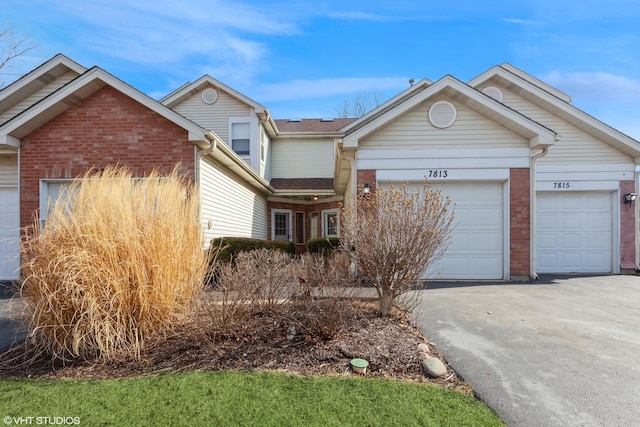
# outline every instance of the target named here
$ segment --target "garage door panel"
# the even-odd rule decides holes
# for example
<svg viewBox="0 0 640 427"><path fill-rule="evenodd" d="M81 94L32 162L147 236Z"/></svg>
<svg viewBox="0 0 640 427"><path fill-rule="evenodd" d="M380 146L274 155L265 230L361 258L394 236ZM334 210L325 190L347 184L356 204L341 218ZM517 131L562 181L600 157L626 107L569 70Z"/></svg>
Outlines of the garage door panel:
<svg viewBox="0 0 640 427"><path fill-rule="evenodd" d="M578 214L559 214L559 222L562 224L563 230L580 230L583 228L582 223L582 216Z"/></svg>
<svg viewBox="0 0 640 427"><path fill-rule="evenodd" d="M503 191L501 183L489 182L479 183L458 183L434 184L433 188L440 191L443 196L449 197L454 206L454 228L452 232L452 240L443 258L428 270L425 277L443 279L502 279L504 266L503 241L504 216L503 211Z"/></svg>
<svg viewBox="0 0 640 427"><path fill-rule="evenodd" d="M556 247L557 245L557 235L553 234L546 234L548 233L543 234L539 233L538 242L538 247L541 249L552 249Z"/></svg>
<svg viewBox="0 0 640 427"><path fill-rule="evenodd" d="M610 222L610 215L603 213L592 213L590 214L588 213L584 215L585 219L585 229L590 230L602 230L606 225L609 220Z"/></svg>
<svg viewBox="0 0 640 427"><path fill-rule="evenodd" d="M612 205L610 193L594 193L584 192L564 193L540 193L537 198L537 272L542 273L606 273L612 271Z"/></svg>
<svg viewBox="0 0 640 427"><path fill-rule="evenodd" d="M19 217L18 188L0 188L0 280L14 280L19 278Z"/></svg>

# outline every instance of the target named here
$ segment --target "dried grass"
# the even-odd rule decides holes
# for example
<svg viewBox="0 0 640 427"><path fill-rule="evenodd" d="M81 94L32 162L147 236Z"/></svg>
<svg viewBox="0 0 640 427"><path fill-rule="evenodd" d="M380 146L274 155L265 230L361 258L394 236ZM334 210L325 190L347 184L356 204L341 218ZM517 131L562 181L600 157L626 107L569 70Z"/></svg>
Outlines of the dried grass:
<svg viewBox="0 0 640 427"><path fill-rule="evenodd" d="M26 230L21 246L24 279L21 291L28 317L31 344L57 359L79 357L108 359L124 352L138 358L148 336L166 331L168 327L184 318L201 286L207 259L202 249L203 243L199 221L199 194L188 179L178 175L177 168L167 177L153 171L146 179L134 179L130 171L116 167L109 167L103 171L86 175L72 186L65 199L55 205L43 229L36 224Z"/></svg>

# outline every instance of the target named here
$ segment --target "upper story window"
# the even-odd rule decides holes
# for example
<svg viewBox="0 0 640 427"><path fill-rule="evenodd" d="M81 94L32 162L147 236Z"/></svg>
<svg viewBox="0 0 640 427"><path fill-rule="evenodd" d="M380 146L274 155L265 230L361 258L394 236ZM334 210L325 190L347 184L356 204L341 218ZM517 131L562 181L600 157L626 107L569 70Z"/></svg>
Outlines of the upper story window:
<svg viewBox="0 0 640 427"><path fill-rule="evenodd" d="M233 150L239 155L246 156L250 155L250 122L236 122L231 124L231 145Z"/></svg>

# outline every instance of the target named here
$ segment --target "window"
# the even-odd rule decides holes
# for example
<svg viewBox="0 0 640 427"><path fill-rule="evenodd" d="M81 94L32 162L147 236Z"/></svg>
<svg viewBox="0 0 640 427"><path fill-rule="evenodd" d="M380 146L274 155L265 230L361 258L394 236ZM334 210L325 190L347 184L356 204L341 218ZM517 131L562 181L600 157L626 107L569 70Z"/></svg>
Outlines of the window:
<svg viewBox="0 0 640 427"><path fill-rule="evenodd" d="M59 180L54 180L48 181L42 180L40 183L40 223L42 227L51 213L54 207L58 202L60 200L65 200L68 204L74 199L69 197L69 190L74 180L65 180L61 179Z"/></svg>
<svg viewBox="0 0 640 427"><path fill-rule="evenodd" d="M305 217L304 212L295 212L295 244L305 244Z"/></svg>
<svg viewBox="0 0 640 427"><path fill-rule="evenodd" d="M339 233L339 211L340 210L336 209L329 210L323 211L323 237L338 237Z"/></svg>
<svg viewBox="0 0 640 427"><path fill-rule="evenodd" d="M231 123L231 142L232 148L237 154L242 155L250 155L250 123L246 122L239 122L237 123Z"/></svg>

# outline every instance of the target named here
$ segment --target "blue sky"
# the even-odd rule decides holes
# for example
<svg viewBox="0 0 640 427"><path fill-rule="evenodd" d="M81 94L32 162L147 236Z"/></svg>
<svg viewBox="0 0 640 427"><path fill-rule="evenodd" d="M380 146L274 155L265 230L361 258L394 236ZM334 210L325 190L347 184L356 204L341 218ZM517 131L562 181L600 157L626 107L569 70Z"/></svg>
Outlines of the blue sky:
<svg viewBox="0 0 640 427"><path fill-rule="evenodd" d="M35 48L13 63L12 76L3 76L5 84L60 52L87 67L99 66L156 99L207 73L267 107L275 118L335 116L345 100L353 100L360 92L386 100L408 87L408 78L437 80L448 73L466 82L494 65L508 62L573 96L575 106L640 141L640 2L634 0L547 0L489 1L467 0L323 1L139 0L1 0L0 24L13 24L15 34L28 35Z"/></svg>

